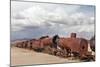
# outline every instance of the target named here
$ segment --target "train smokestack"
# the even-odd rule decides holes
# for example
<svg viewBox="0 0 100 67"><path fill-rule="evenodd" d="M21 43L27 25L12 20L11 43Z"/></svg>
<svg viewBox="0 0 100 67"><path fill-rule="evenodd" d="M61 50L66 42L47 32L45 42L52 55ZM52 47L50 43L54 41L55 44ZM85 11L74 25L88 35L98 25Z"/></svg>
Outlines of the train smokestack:
<svg viewBox="0 0 100 67"><path fill-rule="evenodd" d="M71 38L76 38L76 33L71 33Z"/></svg>

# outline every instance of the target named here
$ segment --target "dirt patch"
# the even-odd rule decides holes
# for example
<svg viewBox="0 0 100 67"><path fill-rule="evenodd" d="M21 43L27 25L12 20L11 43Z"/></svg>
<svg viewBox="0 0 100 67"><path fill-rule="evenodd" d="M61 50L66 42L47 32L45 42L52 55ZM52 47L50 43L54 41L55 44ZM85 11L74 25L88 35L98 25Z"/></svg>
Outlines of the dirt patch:
<svg viewBox="0 0 100 67"><path fill-rule="evenodd" d="M34 64L32 65L39 64L47 64L58 63L62 63L75 62L80 62L80 60L78 59L74 60L76 59L73 60L72 58L63 58L51 55L44 53L36 52L32 50L25 49L21 48L13 47L11 49L11 66L22 65L30 65Z"/></svg>

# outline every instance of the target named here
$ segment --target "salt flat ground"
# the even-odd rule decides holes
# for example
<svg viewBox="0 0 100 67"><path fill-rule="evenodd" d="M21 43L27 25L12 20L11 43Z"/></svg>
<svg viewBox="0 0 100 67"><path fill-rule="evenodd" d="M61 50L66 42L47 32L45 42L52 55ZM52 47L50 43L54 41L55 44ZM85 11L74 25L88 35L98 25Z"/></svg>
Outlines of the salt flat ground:
<svg viewBox="0 0 100 67"><path fill-rule="evenodd" d="M58 63L62 63L75 62L80 62L80 60L76 59L78 60L72 60L69 58L63 58L56 56L51 55L43 53L36 52L32 50L24 49L23 48L11 47L11 66L22 65L32 65L43 64L47 64Z"/></svg>

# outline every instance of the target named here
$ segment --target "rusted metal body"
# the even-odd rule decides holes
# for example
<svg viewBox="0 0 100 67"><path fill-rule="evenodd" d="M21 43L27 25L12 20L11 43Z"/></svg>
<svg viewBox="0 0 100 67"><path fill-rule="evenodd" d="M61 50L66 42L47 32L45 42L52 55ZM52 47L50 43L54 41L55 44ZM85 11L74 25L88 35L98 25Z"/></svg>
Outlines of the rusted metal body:
<svg viewBox="0 0 100 67"><path fill-rule="evenodd" d="M46 52L49 54L61 56L63 57L68 56L73 56L71 55L76 56L76 55L82 58L84 57L91 56L90 53L88 56L88 44L89 44L88 40L87 40L83 38L77 38L77 37L76 33L71 33L70 37L57 37L60 39L55 40L53 41L53 36L52 38L48 36L42 37L39 39L33 39L29 40L16 43L16 46L22 48L24 48L33 49L37 51L41 51L41 53L44 49L45 51ZM56 44L58 45L56 46L60 48L57 48L51 46L54 45ZM55 41L55 44L54 42Z"/></svg>

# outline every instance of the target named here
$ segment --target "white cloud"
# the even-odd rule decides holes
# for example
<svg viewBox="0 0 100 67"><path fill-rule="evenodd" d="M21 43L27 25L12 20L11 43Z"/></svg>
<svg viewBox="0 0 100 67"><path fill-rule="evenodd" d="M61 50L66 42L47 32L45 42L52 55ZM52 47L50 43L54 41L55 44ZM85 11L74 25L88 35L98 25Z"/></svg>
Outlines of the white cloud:
<svg viewBox="0 0 100 67"><path fill-rule="evenodd" d="M56 33L61 34L69 32L94 32L94 16L90 16L87 14L83 12L78 12L78 11L80 8L80 6L66 5L53 4L37 3L30 3L26 4L28 3L22 4L21 2L21 6L18 2L15 6L14 4L16 3L12 3L12 8L11 23L12 32L18 32L22 30L26 30L26 29L31 27L34 30L35 30L35 34L36 32L40 32L41 35L41 33L44 34L51 34L49 33L53 34ZM31 5L26 7L28 8L25 7L27 5L29 4ZM31 34L34 33L34 31L33 32L32 30ZM22 8L23 6L23 9L20 8ZM16 6L17 4L17 8Z"/></svg>

